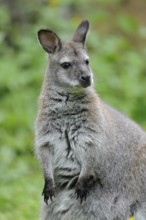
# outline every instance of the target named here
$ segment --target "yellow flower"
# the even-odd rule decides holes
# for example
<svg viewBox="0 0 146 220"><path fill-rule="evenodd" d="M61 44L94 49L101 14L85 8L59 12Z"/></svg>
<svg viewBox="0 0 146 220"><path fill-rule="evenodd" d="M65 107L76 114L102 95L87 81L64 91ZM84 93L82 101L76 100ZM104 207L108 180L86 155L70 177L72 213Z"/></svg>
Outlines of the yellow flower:
<svg viewBox="0 0 146 220"><path fill-rule="evenodd" d="M60 0L49 0L48 3L50 6L55 7L59 5L60 4Z"/></svg>
<svg viewBox="0 0 146 220"><path fill-rule="evenodd" d="M131 216L131 218L130 216L128 220L135 220L134 216Z"/></svg>

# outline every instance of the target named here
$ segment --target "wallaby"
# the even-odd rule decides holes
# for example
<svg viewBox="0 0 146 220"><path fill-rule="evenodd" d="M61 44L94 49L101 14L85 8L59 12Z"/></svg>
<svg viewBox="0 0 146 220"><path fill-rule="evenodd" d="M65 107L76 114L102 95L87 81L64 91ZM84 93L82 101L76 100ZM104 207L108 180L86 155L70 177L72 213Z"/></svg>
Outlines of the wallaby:
<svg viewBox="0 0 146 220"><path fill-rule="evenodd" d="M45 29L39 30L38 35L40 43L49 56L49 64L45 76L39 101L38 113L36 121L35 140L35 150L42 167L45 182L43 190L43 195L41 219L44 220L127 220L131 215L135 216L136 220L146 220L146 133L134 122L103 102L95 92L93 86L93 75L89 65L89 57L84 46L89 26L89 21L82 21L78 27L72 39L64 43L60 39L53 31Z"/></svg>

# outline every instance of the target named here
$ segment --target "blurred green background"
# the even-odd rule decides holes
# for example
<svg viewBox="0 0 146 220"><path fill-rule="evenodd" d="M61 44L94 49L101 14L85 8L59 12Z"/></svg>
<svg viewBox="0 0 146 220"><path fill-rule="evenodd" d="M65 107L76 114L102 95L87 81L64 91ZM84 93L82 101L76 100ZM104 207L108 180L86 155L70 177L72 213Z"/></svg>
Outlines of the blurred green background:
<svg viewBox="0 0 146 220"><path fill-rule="evenodd" d="M21 220L28 219L35 220L39 218L40 197L43 184L43 181L38 163L33 153L34 141L34 123L36 115L37 105L37 98L39 94L47 61L46 55L38 43L36 32L41 28L52 28L64 40L71 38L73 32L82 19L88 19L90 22L90 31L88 35L87 46L90 56L90 63L95 76L95 87L101 97L107 102L138 122L142 127L146 129L146 0L80 0L24 0L0 0L0 220Z"/></svg>

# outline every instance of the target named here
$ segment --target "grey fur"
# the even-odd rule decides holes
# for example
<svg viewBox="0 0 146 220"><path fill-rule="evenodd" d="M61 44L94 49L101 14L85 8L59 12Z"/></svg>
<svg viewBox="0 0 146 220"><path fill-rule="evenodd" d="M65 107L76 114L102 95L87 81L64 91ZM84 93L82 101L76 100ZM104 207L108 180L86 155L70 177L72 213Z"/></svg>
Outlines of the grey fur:
<svg viewBox="0 0 146 220"><path fill-rule="evenodd" d="M36 121L35 138L35 151L41 164L44 176L45 182L43 193L45 202L42 200L42 205L41 220L126 220L130 215L134 214L137 220L142 220L146 218L146 133L135 123L114 109L104 103L96 94L93 88L93 75L88 63L88 55L84 47L84 44L89 25L88 21L83 21L77 29L72 40L63 44L56 34L49 30L40 30L38 35L41 45L49 54L49 64L45 76L39 101L38 113Z"/></svg>

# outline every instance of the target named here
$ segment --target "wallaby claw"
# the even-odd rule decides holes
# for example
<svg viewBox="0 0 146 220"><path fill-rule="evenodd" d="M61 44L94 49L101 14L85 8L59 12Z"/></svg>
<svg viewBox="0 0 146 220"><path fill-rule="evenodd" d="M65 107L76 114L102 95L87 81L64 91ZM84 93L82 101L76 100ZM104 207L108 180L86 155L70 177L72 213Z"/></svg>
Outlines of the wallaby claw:
<svg viewBox="0 0 146 220"><path fill-rule="evenodd" d="M77 194L77 197L75 198L79 199L80 197L80 204L84 201L86 201L87 195L89 192L88 191L88 187L84 182L80 180L80 181L77 182L76 187L75 194Z"/></svg>
<svg viewBox="0 0 146 220"><path fill-rule="evenodd" d="M53 202L53 197L55 197L54 189L50 190L51 189L47 190L49 189L44 189L42 195L44 195L44 201L48 206L48 201L50 198L51 202Z"/></svg>
<svg viewBox="0 0 146 220"><path fill-rule="evenodd" d="M48 200L50 199L52 203L53 201L53 197L55 197L55 189L52 183L52 180L47 181L49 180L45 181L44 189L43 190L42 194L44 197L44 201L48 206Z"/></svg>
<svg viewBox="0 0 146 220"><path fill-rule="evenodd" d="M85 190L82 190L76 189L75 195L76 193L77 195L76 199L79 199L80 197L80 203L81 205L84 200L85 202L87 197L88 191L84 189Z"/></svg>

